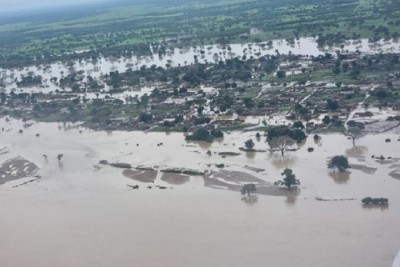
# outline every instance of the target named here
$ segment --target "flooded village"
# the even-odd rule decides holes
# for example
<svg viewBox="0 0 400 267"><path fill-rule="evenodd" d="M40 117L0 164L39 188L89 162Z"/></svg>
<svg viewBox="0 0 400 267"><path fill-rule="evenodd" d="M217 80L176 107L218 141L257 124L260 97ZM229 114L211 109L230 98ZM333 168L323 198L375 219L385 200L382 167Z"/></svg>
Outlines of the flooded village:
<svg viewBox="0 0 400 267"><path fill-rule="evenodd" d="M2 226L0 248L4 266L22 266L25 261L35 266L163 266L167 263L172 266L243 266L251 262L253 266L312 266L390 266L399 248L400 198L400 104L398 100L400 81L399 43L395 40L371 43L366 40L355 40L332 47L321 47L312 39L302 38L293 44L282 40L264 43L171 49L152 47L153 55L146 57L89 57L89 51L76 61L54 62L33 66L2 68L0 76L0 194ZM290 169L300 183L289 189L278 184L286 168ZM344 156L349 163L345 170L328 167L334 156ZM240 195L243 185L255 184L256 194ZM367 197L388 199L378 204L362 202ZM286 257L288 250L293 257Z"/></svg>

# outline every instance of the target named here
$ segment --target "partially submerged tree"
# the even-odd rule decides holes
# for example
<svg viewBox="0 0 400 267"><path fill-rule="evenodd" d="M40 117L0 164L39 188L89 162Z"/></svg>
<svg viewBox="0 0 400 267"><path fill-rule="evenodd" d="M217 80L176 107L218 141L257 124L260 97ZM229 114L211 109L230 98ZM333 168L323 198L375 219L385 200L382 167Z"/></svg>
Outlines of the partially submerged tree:
<svg viewBox="0 0 400 267"><path fill-rule="evenodd" d="M284 156L284 154L288 147L292 146L295 142L294 141L291 137L287 136L278 136L280 137L275 137L271 139L268 143L271 149L276 149L280 151L282 156Z"/></svg>
<svg viewBox="0 0 400 267"><path fill-rule="evenodd" d="M257 191L256 188L255 184L246 184L244 185L243 185L240 191L242 195L243 195L247 194L248 196L252 195L250 194Z"/></svg>
<svg viewBox="0 0 400 267"><path fill-rule="evenodd" d="M321 136L317 135L316 133L313 138L315 143L317 143L318 144L321 140L322 139Z"/></svg>
<svg viewBox="0 0 400 267"><path fill-rule="evenodd" d="M269 128L267 132L267 140L268 142L272 140L273 138L278 137L285 136L289 137L294 140L294 141L299 143L303 141L307 138L306 134L301 130L296 128L291 128L287 126L277 126Z"/></svg>
<svg viewBox="0 0 400 267"><path fill-rule="evenodd" d="M350 168L347 157L339 155L335 156L328 162L328 168L332 168L331 169L335 168L339 170L339 172L343 172L347 169Z"/></svg>
<svg viewBox="0 0 400 267"><path fill-rule="evenodd" d="M345 134L351 138L352 140L353 146L355 146L355 140L361 137L362 135L362 131L359 127L355 126L353 127L349 127L346 132Z"/></svg>
<svg viewBox="0 0 400 267"><path fill-rule="evenodd" d="M293 169L290 169L286 168L281 174L284 178L281 180L276 181L274 184L277 185L282 185L286 187L286 188L290 190L293 186L301 184L300 183L300 182L296 177L292 170Z"/></svg>
<svg viewBox="0 0 400 267"><path fill-rule="evenodd" d="M252 139L248 139L244 144L246 149L250 150L254 148L255 145Z"/></svg>

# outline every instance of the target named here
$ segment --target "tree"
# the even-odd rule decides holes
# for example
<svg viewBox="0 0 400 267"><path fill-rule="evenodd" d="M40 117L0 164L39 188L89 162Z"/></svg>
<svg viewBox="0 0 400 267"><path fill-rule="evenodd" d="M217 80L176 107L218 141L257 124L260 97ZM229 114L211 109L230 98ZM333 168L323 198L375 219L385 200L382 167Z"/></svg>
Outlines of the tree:
<svg viewBox="0 0 400 267"><path fill-rule="evenodd" d="M316 133L313 138L315 143L319 143L321 139L321 136L317 135Z"/></svg>
<svg viewBox="0 0 400 267"><path fill-rule="evenodd" d="M286 187L289 191L294 185L300 185L300 182L296 177L292 170L287 168L280 174L285 177L281 180L276 181L274 184L277 185L282 185Z"/></svg>
<svg viewBox="0 0 400 267"><path fill-rule="evenodd" d="M243 99L245 107L248 108L252 108L254 106L254 102L253 101L250 97L247 97Z"/></svg>
<svg viewBox="0 0 400 267"><path fill-rule="evenodd" d="M289 136L295 141L298 143L300 143L307 138L307 137L303 130L297 129L295 129L291 131Z"/></svg>
<svg viewBox="0 0 400 267"><path fill-rule="evenodd" d="M354 147L355 145L355 140L362 136L362 131L359 127L355 126L356 127L349 127L347 130L345 135L349 136L352 140L353 144Z"/></svg>
<svg viewBox="0 0 400 267"><path fill-rule="evenodd" d="M286 77L286 72L283 70L278 70L276 74L277 78L282 79Z"/></svg>
<svg viewBox="0 0 400 267"><path fill-rule="evenodd" d="M204 109L204 107L200 105L197 109L197 112L199 115L203 113Z"/></svg>
<svg viewBox="0 0 400 267"><path fill-rule="evenodd" d="M293 127L299 129L304 129L305 128L302 122L301 121L297 121L293 123Z"/></svg>
<svg viewBox="0 0 400 267"><path fill-rule="evenodd" d="M139 117L139 121L141 122L148 123L152 121L153 117L153 115L152 114L144 113L144 112L140 114Z"/></svg>
<svg viewBox="0 0 400 267"><path fill-rule="evenodd" d="M210 132L211 135L216 138L223 138L224 136L223 132L220 130L216 129L212 129Z"/></svg>
<svg viewBox="0 0 400 267"><path fill-rule="evenodd" d="M338 172L343 172L347 169L350 168L347 157L339 155L335 156L328 162L328 168L332 168L330 169L336 168L340 171Z"/></svg>
<svg viewBox="0 0 400 267"><path fill-rule="evenodd" d="M331 119L330 116L326 115L325 115L323 119L322 118L322 122L326 125L329 125L331 123Z"/></svg>
<svg viewBox="0 0 400 267"><path fill-rule="evenodd" d="M274 126L276 127L272 127L267 130L267 141L270 142L274 137L278 137L285 136L290 138L299 143L306 139L307 137L303 131L299 129L294 129L287 126Z"/></svg>
<svg viewBox="0 0 400 267"><path fill-rule="evenodd" d="M294 144L294 140L290 137L288 136L280 136L278 137L274 137L268 142L271 149L278 149L281 153L282 156L284 156L284 154L288 147L292 146Z"/></svg>
<svg viewBox="0 0 400 267"><path fill-rule="evenodd" d="M252 139L249 139L244 143L247 150L248 148L249 150L253 149L254 145L255 145Z"/></svg>
<svg viewBox="0 0 400 267"><path fill-rule="evenodd" d="M257 191L256 188L257 187L253 184L246 184L244 185L243 185L240 191L242 195L245 195L247 193L248 196L252 195L250 194Z"/></svg>
<svg viewBox="0 0 400 267"><path fill-rule="evenodd" d="M339 105L337 101L336 100L328 99L327 102L327 109L331 110L335 110L339 108Z"/></svg>
<svg viewBox="0 0 400 267"><path fill-rule="evenodd" d="M204 128L200 128L196 130L195 130L192 135L188 135L186 136L186 140L197 141L201 141L212 142L214 138L222 138L223 136L223 132L219 130L215 129L211 130L211 132Z"/></svg>

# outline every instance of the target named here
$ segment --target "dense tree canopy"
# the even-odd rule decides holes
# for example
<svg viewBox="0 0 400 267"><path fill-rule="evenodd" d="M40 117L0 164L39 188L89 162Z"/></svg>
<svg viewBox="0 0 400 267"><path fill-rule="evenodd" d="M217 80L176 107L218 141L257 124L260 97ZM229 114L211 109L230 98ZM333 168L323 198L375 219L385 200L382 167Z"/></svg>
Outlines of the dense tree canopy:
<svg viewBox="0 0 400 267"><path fill-rule="evenodd" d="M335 168L339 170L339 172L343 172L347 169L351 167L350 166L348 162L348 158L344 156L340 155L336 155L338 156L334 156L328 163L328 168L332 168L331 169Z"/></svg>

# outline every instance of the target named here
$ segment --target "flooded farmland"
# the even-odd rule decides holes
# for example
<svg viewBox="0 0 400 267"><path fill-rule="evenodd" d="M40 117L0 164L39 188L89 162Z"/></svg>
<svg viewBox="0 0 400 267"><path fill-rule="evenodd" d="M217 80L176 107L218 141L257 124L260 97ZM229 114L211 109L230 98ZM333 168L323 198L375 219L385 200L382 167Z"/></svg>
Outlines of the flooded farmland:
<svg viewBox="0 0 400 267"><path fill-rule="evenodd" d="M3 266L20 266L28 262L33 266L145 266L190 266L242 266L250 263L254 266L335 266L390 266L400 246L400 195L400 181L395 174L400 172L398 133L396 129L377 135L371 134L356 140L356 146L342 134L324 134L318 144L311 137L294 152L287 152L283 159L279 153L261 152L245 152L238 150L248 138L255 139L255 132L234 132L212 143L187 143L182 133L119 132L91 131L76 124L36 123L30 126L18 120L1 118L0 160L2 175L0 179L6 179L6 173L15 177L0 185L1 216L0 251ZM282 169L291 168L301 182L299 189L289 193L275 188L272 183L279 179ZM339 175L328 171L326 162L335 155L347 155L353 168L347 173ZM242 198L236 188L247 182L255 182L261 189L256 199ZM361 199L367 196L389 198L389 206L361 206ZM162 171L174 168L196 171L196 175L186 174L168 174ZM255 142L255 149L266 150L267 145L263 138ZM119 162L134 167L129 173ZM306 151L312 146L315 152ZM99 164L105 161L111 164Z"/></svg>
<svg viewBox="0 0 400 267"><path fill-rule="evenodd" d="M4 91L9 92L13 91L18 92L41 92L46 94L50 93L71 91L71 88L64 88L53 81L59 80L67 76L72 73L77 73L84 76L87 83L87 76L97 79L114 71L125 73L127 69L138 70L143 66L150 67L153 65L159 67L164 67L169 66L174 67L190 65L196 63L216 63L230 59L236 58L249 57L258 58L263 56L281 54L287 55L288 54L317 57L326 53L335 53L337 50L344 54L358 52L367 54L392 53L396 53L400 51L400 46L398 40L379 41L371 44L368 39L352 40L347 41L341 45L334 46L318 47L315 38L300 38L293 43L289 43L285 40L273 40L269 46L265 43L231 44L225 46L217 45L202 46L182 48L176 48L167 50L165 55L159 57L157 51L153 51L153 56L135 56L123 58L108 58L102 57L94 62L91 60L80 60L65 62L56 62L48 65L28 66L24 68L12 69L6 69L0 68L0 79L4 84ZM33 75L40 75L43 79L43 85L39 86L33 86L26 88L20 88L15 84L23 76ZM136 90L132 90L124 92L123 97L139 95L151 92L150 88L141 88ZM90 98L99 97L94 94L90 94L84 93L86 97ZM110 90L109 86L105 85L105 91Z"/></svg>

